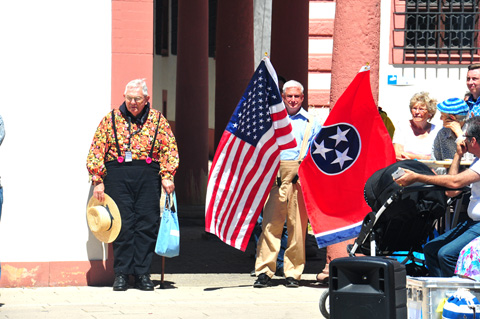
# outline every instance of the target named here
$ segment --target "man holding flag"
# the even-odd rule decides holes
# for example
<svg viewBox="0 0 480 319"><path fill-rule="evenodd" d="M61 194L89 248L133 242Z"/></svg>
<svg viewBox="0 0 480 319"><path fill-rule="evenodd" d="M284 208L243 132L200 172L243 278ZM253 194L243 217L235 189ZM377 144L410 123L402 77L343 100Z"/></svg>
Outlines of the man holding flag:
<svg viewBox="0 0 480 319"><path fill-rule="evenodd" d="M263 213L262 232L257 245L257 257L255 267L255 272L258 277L254 284L255 288L267 287L276 270L276 261L280 249L283 227L286 221L287 225L288 239L284 257L284 272L288 287L298 287L305 263L305 245L306 231L308 219L301 190L300 182L297 175L299 166L313 138L320 131L321 125L314 120L310 118L308 114L302 107L304 96L304 88L299 82L291 80L284 84L282 97L286 107L292 126L297 146L291 149L283 150L280 154L280 168L275 182L272 187Z"/></svg>
<svg viewBox="0 0 480 319"><path fill-rule="evenodd" d="M307 199L305 205L319 248L335 244L357 237L360 230L363 219L371 210L364 199L364 185L368 178L375 172L395 162L395 153L387 130L380 116L372 96L370 84L370 68L367 66L362 68L332 109L320 133L316 136L306 157L299 169L299 175L303 185L303 195ZM327 278L328 264L331 259L339 256L330 256L327 248L327 264L324 272Z"/></svg>
<svg viewBox="0 0 480 319"><path fill-rule="evenodd" d="M276 72L266 56L257 68L231 118L217 148L210 172L207 188L205 224L206 231L215 234L224 242L245 252L251 234L268 195L268 191L275 179L280 159L280 151L296 146L287 112L281 99Z"/></svg>

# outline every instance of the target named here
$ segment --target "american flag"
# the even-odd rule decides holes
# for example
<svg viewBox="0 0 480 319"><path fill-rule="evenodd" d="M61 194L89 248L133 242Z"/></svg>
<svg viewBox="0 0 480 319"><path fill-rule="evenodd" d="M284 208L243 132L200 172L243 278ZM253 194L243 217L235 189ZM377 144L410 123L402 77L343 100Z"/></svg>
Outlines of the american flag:
<svg viewBox="0 0 480 319"><path fill-rule="evenodd" d="M276 73L268 58L264 58L258 67L248 85L229 122L217 148L209 175L206 200L206 231L216 235L227 244L245 252L251 233L266 200L269 191L276 176L279 165L279 158L280 150L296 147L296 142L292 134L292 128L279 91Z"/></svg>

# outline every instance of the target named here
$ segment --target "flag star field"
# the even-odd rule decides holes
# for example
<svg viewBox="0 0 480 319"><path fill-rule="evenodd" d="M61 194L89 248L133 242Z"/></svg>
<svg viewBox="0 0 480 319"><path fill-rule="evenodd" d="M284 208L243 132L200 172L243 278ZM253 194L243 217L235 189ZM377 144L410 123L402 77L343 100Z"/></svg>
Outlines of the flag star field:
<svg viewBox="0 0 480 319"><path fill-rule="evenodd" d="M261 137L272 127L272 121L270 115L269 105L274 105L281 102L281 98L277 89L273 89L276 85L273 79L261 69L259 69L257 78L253 81L248 89L248 94L244 95L231 120L227 126L227 130L239 138L252 145L256 146Z"/></svg>

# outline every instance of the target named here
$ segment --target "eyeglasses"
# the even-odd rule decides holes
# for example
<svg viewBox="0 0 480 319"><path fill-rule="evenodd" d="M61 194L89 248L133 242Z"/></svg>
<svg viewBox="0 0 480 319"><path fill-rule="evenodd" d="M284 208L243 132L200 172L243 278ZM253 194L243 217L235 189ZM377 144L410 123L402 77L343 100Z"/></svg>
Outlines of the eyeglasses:
<svg viewBox="0 0 480 319"><path fill-rule="evenodd" d="M414 111L423 112L427 112L427 108L419 107L412 107L412 109L410 110Z"/></svg>
<svg viewBox="0 0 480 319"><path fill-rule="evenodd" d="M464 134L463 137L468 138L470 139L474 137L474 136Z"/></svg>
<svg viewBox="0 0 480 319"><path fill-rule="evenodd" d="M127 99L130 103L133 99L136 103L139 103L143 101L144 99L144 97L142 96L133 97L129 96L126 96L126 101Z"/></svg>

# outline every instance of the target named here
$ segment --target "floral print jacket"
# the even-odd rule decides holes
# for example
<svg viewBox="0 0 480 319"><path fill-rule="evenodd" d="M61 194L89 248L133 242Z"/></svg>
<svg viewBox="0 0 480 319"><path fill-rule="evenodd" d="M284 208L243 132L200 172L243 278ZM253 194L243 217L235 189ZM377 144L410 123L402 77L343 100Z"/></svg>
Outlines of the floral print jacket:
<svg viewBox="0 0 480 319"><path fill-rule="evenodd" d="M95 133L89 152L87 159L87 168L92 182L102 182L107 173L105 163L111 161L115 161L119 157L125 157L125 153L130 150L132 153L132 160L146 160L150 153L152 147L152 143L157 127L157 123L159 125L154 148L151 156L152 160L159 163L160 167L159 175L164 179L173 180L179 162L178 151L176 141L169 124L165 117L158 111L154 109L150 109L150 103L145 106L145 110L140 119L130 117L131 125L129 130L129 114L124 103L119 109L114 110L115 123L120 151L120 155L118 152L112 125L112 116L110 111L101 121Z"/></svg>

